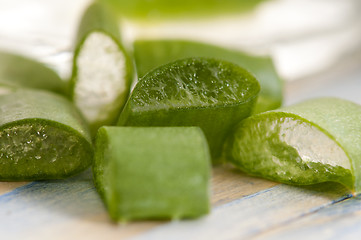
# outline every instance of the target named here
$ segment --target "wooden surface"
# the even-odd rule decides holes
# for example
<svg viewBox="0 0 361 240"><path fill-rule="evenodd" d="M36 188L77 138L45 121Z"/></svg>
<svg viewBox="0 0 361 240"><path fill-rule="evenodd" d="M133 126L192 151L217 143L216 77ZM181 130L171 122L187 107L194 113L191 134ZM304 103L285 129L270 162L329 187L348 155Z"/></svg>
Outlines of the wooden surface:
<svg viewBox="0 0 361 240"><path fill-rule="evenodd" d="M200 219L193 220L166 222L138 222L118 225L111 223L91 181L91 172L86 172L79 176L65 180L14 184L15 190L0 195L0 227L1 239L124 239L132 237L136 239L235 239L256 237L260 238L264 236L278 238L280 234L291 234L299 229L297 222L301 222L303 227L313 227L310 222L322 225L329 213L329 208L333 206L340 210L339 215L347 215L343 209L353 215L353 209L361 211L357 197L349 200L351 204L342 205L350 196L349 192L340 185L332 184L326 184L310 187L297 187L289 186L251 177L228 166L214 168L212 186L212 201L213 209L211 214ZM7 182L0 185L9 188Z"/></svg>

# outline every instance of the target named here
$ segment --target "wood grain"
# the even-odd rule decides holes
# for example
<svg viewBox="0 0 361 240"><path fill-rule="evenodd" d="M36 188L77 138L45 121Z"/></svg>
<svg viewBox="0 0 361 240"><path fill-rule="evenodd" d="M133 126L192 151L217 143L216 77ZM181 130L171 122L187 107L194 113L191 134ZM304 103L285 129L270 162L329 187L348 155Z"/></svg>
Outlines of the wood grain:
<svg viewBox="0 0 361 240"><path fill-rule="evenodd" d="M213 206L218 206L223 204L245 196L253 194L260 191L274 186L278 184L278 183L265 180L260 178L252 177L229 165L225 165L223 166L218 166L213 168L212 187L212 197L211 201Z"/></svg>
<svg viewBox="0 0 361 240"><path fill-rule="evenodd" d="M27 182L0 182L0 195L7 193L11 191L12 191L17 188L25 185L29 183Z"/></svg>
<svg viewBox="0 0 361 240"><path fill-rule="evenodd" d="M219 239L220 235L222 239L248 239L258 234L289 223L308 214L311 214L323 208L332 204L336 201L340 201L350 196L348 192L341 186L333 184L323 184L318 186L303 188L284 185L279 185L259 192L255 194L238 199L226 204L217 207L213 210L212 214L202 219L191 221L174 222L162 225L151 230L144 234L137 236L137 240L170 239L176 240L187 239Z"/></svg>
<svg viewBox="0 0 361 240"><path fill-rule="evenodd" d="M356 197L344 200L331 205L324 208L314 214L305 216L290 223L271 230L258 235L255 239L299 239L301 240L310 238L311 239L360 239L361 213L361 196Z"/></svg>
<svg viewBox="0 0 361 240"><path fill-rule="evenodd" d="M110 221L104 206L95 190L92 180L91 172L86 172L81 175L66 180L34 182L19 187L12 191L0 196L0 227L1 239L88 239L127 239L133 237L140 239L218 239L218 235L225 239L234 239L256 237L290 225L287 231L292 231L292 224L307 216L317 214L331 205L348 197L349 193L341 186L336 184L326 184L303 188L284 185L249 176L229 166L219 166L213 169L212 184L212 200L213 208L211 214L197 220L171 221L152 221L136 222L125 224L115 224ZM275 236L281 232L274 232Z"/></svg>

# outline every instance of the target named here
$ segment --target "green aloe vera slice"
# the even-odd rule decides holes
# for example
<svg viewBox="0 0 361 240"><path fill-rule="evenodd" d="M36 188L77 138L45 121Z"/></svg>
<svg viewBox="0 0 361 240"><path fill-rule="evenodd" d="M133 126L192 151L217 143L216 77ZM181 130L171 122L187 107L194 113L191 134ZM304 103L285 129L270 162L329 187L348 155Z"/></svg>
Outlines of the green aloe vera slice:
<svg viewBox="0 0 361 240"><path fill-rule="evenodd" d="M52 179L64 178L75 174L90 166L93 152L92 148L90 135L86 124L77 109L64 97L48 92L29 90L15 90L10 93L0 96L0 166L0 180L13 181Z"/></svg>
<svg viewBox="0 0 361 240"><path fill-rule="evenodd" d="M135 87L124 109L119 118L118 125L127 126L199 126L204 132L208 140L213 160L216 162L220 156L223 142L230 129L241 120L249 116L256 102L258 93L260 89L259 83L252 75L242 68L232 63L228 62L205 58L188 58L164 65L150 72L139 81Z"/></svg>
<svg viewBox="0 0 361 240"><path fill-rule="evenodd" d="M26 57L11 53L7 52L0 52L0 91L3 90L2 92L7 92L7 89L22 88L41 89L46 90L65 95L67 89L66 85L67 83L60 78L53 70L47 67L43 64L35 60Z"/></svg>
<svg viewBox="0 0 361 240"><path fill-rule="evenodd" d="M261 85L261 90L253 113L257 113L278 108L282 105L283 95L283 84L276 71L271 58L267 57L261 57L251 56L236 50L232 50L212 45L184 40L137 40L134 44L134 54L138 77L141 77L151 70L159 66L182 58L191 57L210 57L224 60L235 63L244 68L254 75Z"/></svg>
<svg viewBox="0 0 361 240"><path fill-rule="evenodd" d="M159 20L171 18L172 19L177 18L192 17L197 18L210 16L221 15L244 12L253 8L265 0L221 0L223 1L215 0L199 0L195 1L189 0L131 0L102 0L102 1L111 5L118 11L121 16L124 16L137 19L150 20Z"/></svg>
<svg viewBox="0 0 361 240"><path fill-rule="evenodd" d="M95 185L106 206L111 217L115 221L123 221L147 219L169 219L194 218L208 213L210 206L209 200L210 190L210 156L206 140L201 130L196 127L101 127L96 137L95 156L93 171Z"/></svg>
<svg viewBox="0 0 361 240"><path fill-rule="evenodd" d="M83 114L89 123L92 132L95 133L100 126L114 124L126 100L129 93L129 89L132 76L132 64L126 52L121 44L118 21L107 8L98 3L93 3L85 12L82 18L78 31L75 54L74 55L72 77L70 83L70 87L71 97L73 101Z"/></svg>
<svg viewBox="0 0 361 240"><path fill-rule="evenodd" d="M243 170L251 174L286 183L304 185L330 181L339 182L357 193L361 193L361 106L351 102L335 98L320 98L311 100L281 109L255 115L242 121L228 140L225 146L225 155L227 159Z"/></svg>

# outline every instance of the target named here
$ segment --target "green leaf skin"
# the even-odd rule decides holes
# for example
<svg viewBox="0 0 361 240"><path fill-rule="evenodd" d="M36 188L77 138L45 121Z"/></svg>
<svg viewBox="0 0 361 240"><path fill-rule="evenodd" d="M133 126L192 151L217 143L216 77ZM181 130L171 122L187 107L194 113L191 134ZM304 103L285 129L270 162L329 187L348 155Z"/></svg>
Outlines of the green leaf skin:
<svg viewBox="0 0 361 240"><path fill-rule="evenodd" d="M210 209L209 197L210 193L210 156L206 140L201 130L196 127L101 127L96 135L95 160L93 167L93 173L95 185L107 208L112 220L125 222L130 220L195 218L208 213Z"/></svg>
<svg viewBox="0 0 361 240"><path fill-rule="evenodd" d="M119 118L118 125L123 126L199 126L204 132L209 144L214 163L218 162L221 155L223 143L227 135L233 126L241 120L249 116L257 100L257 96L260 89L258 81L244 69L234 64L228 62L205 58L188 58L164 65L150 72L139 81L135 87L124 109Z"/></svg>
<svg viewBox="0 0 361 240"><path fill-rule="evenodd" d="M167 19L180 19L185 17L188 18L190 17L195 18L215 16L237 13L241 13L252 9L260 3L266 0L224 0L220 1L214 0L199 0L195 1L189 0L131 0L133 1L125 0L101 0L104 2L109 4L119 12L119 15L139 20L144 20L148 21L150 20L157 21Z"/></svg>
<svg viewBox="0 0 361 240"><path fill-rule="evenodd" d="M25 88L46 90L61 94L66 96L67 87L67 83L60 78L53 70L47 67L43 64L35 60L22 56L7 52L0 52L0 88L2 89Z"/></svg>
<svg viewBox="0 0 361 240"><path fill-rule="evenodd" d="M123 70L125 74L124 78L118 80L120 82L124 82L125 88L125 92L119 92L117 97L111 105L113 109L104 113L96 120L88 120L92 134L94 135L99 127L105 125L112 125L116 123L116 121L129 94L130 85L133 77L133 64L122 44L121 36L120 35L118 21L116 17L114 16L112 11L102 4L95 2L88 7L84 13L80 22L75 43L75 49L73 61L72 75L69 86L70 97L73 101L78 93L75 91L78 80L79 69L77 61L86 40L94 33L100 33L110 39L117 47L117 52L121 54L124 58L124 63ZM99 63L94 70L100 72L104 71ZM102 85L108 82L107 76L104 76L102 80ZM100 61L95 57L94 62ZM84 113L82 108L78 106L80 110ZM98 88L95 86L94 91Z"/></svg>
<svg viewBox="0 0 361 240"><path fill-rule="evenodd" d="M134 44L134 55L138 77L143 77L146 73L155 68L162 65L182 58L195 57L209 57L227 61L237 64L245 69L254 75L261 85L261 90L253 113L257 113L278 108L282 105L283 97L283 82L279 77L274 66L271 58L267 57L258 57L248 55L237 50L233 50L203 43L184 40L137 40Z"/></svg>
<svg viewBox="0 0 361 240"><path fill-rule="evenodd" d="M82 18L79 25L75 43L76 46L80 46L88 34L94 31L101 31L108 34L118 42L121 43L121 39L120 35L118 22L117 18L113 14L113 12L104 5L99 3L95 2L88 7L83 14ZM120 45L121 48L121 44Z"/></svg>
<svg viewBox="0 0 361 240"><path fill-rule="evenodd" d="M66 99L58 95L42 91L28 90L15 90L8 94L0 95L0 162L1 166L0 171L0 180L11 181L39 180L48 179L59 179L71 176L82 171L91 165L92 161L93 151L90 134L88 128L78 110Z"/></svg>
<svg viewBox="0 0 361 240"><path fill-rule="evenodd" d="M361 106L345 100L334 98L320 98L306 101L295 105L256 115L242 121L235 130L233 136L229 138L225 146L225 155L228 160L243 170L251 174L286 183L303 185L329 181L339 182L352 190L358 195L361 191L361 136ZM310 143L308 151L313 151L313 161L304 161L305 157L301 154L299 149L305 146L294 146L283 140L290 137L299 142L308 135ZM319 137L323 136L334 143L332 149L317 138L313 138L313 133L317 133ZM327 163L314 160L325 155L330 156ZM347 168L335 163L342 160L351 167ZM295 127L304 131L294 131ZM341 150L344 157L339 157Z"/></svg>

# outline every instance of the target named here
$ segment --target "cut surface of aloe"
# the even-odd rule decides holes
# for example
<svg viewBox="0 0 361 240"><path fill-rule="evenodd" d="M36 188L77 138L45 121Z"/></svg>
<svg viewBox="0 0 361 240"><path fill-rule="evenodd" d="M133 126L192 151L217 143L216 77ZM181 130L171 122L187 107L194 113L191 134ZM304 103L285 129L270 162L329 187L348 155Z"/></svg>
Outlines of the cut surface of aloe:
<svg viewBox="0 0 361 240"><path fill-rule="evenodd" d="M253 1L245 0L225 0L221 1L213 0L199 0L195 1L189 0L174 0L170 1L166 0L134 0L130 1L126 0L102 0L102 1L111 5L120 15L137 19L146 20L157 20L190 17L196 18L209 16L222 15L234 13L240 13L249 10L266 0L251 0Z"/></svg>
<svg viewBox="0 0 361 240"><path fill-rule="evenodd" d="M240 122L233 134L226 142L224 154L228 160L243 170L251 174L282 182L291 184L304 185L330 181L339 182L352 190L357 194L361 192L361 139L361 106L345 100L334 98L321 98L310 100L291 106L253 116Z"/></svg>
<svg viewBox="0 0 361 240"><path fill-rule="evenodd" d="M76 48L74 56L72 76L70 86L71 97L73 101L83 114L89 123L93 134L100 126L114 124L126 100L129 93L129 88L132 76L132 65L122 45L118 27L118 21L106 7L98 3L94 3L85 11L78 30L78 34L76 42Z"/></svg>
<svg viewBox="0 0 361 240"><path fill-rule="evenodd" d="M244 69L234 64L228 62L205 58L189 58L180 60L162 66L149 73L140 80L135 87L124 109L119 118L118 125L127 126L199 126L204 132L208 141L213 160L216 161L220 157L223 142L230 129L238 122L242 119L249 116L256 101L260 87L258 81Z"/></svg>
<svg viewBox="0 0 361 240"><path fill-rule="evenodd" d="M206 140L201 130L195 127L101 127L96 135L95 160L93 167L93 173L95 184L106 206L111 217L115 221L124 221L148 219L169 219L194 218L208 213L210 206L209 202L210 157Z"/></svg>
<svg viewBox="0 0 361 240"><path fill-rule="evenodd" d="M0 51L0 88L3 89L26 88L46 90L65 95L67 90L66 86L66 82L61 79L56 72L37 61L29 58L8 52L4 52Z"/></svg>
<svg viewBox="0 0 361 240"><path fill-rule="evenodd" d="M75 174L90 166L93 152L89 131L82 117L76 108L66 99L58 95L42 91L28 90L16 90L11 93L0 96L0 166L0 180L15 181L53 179L64 178Z"/></svg>
<svg viewBox="0 0 361 240"><path fill-rule="evenodd" d="M283 84L275 69L271 58L267 57L261 57L251 56L236 50L227 49L212 45L184 40L167 40L137 40L134 44L134 55L138 77L141 77L151 70L159 66L182 58L193 57L209 57L224 60L235 63L244 68L255 76L261 85L261 90L253 113L257 113L278 108L282 105L283 95Z"/></svg>

